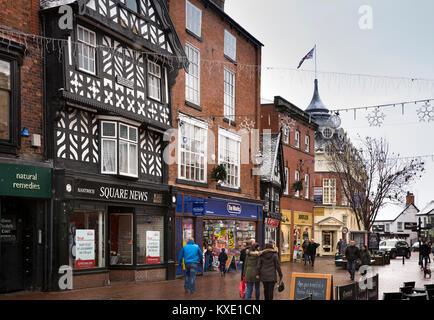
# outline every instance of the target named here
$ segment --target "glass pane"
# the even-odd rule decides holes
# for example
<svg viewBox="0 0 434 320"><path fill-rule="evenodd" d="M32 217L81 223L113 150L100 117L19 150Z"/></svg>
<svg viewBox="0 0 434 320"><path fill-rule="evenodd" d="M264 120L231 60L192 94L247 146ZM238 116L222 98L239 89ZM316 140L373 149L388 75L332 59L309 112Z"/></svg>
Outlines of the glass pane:
<svg viewBox="0 0 434 320"><path fill-rule="evenodd" d="M127 139L128 139L128 127L124 125L120 124L120 129L119 134L120 138Z"/></svg>
<svg viewBox="0 0 434 320"><path fill-rule="evenodd" d="M135 12L137 12L137 4L136 0L126 0L126 5L127 7Z"/></svg>
<svg viewBox="0 0 434 320"><path fill-rule="evenodd" d="M138 167L137 162L138 158L137 151L137 145L133 144L130 144L130 152L129 156L130 166L130 174L137 175Z"/></svg>
<svg viewBox="0 0 434 320"><path fill-rule="evenodd" d="M10 134L9 130L10 128L10 109L9 92L7 91L0 90L0 139L9 140Z"/></svg>
<svg viewBox="0 0 434 320"><path fill-rule="evenodd" d="M108 140L102 139L103 145L103 149L102 162L103 160L102 171L104 172L115 173L116 171L116 142L112 140Z"/></svg>
<svg viewBox="0 0 434 320"><path fill-rule="evenodd" d="M128 144L124 142L120 141L119 144L119 169L120 173L128 173Z"/></svg>
<svg viewBox="0 0 434 320"><path fill-rule="evenodd" d="M137 215L137 264L149 264L164 263L164 219L160 216Z"/></svg>
<svg viewBox="0 0 434 320"><path fill-rule="evenodd" d="M69 236L70 256L69 265L75 269L85 269L101 267L105 267L105 237L104 233L105 227L105 216L104 212L94 211L75 211L70 219L69 230Z"/></svg>
<svg viewBox="0 0 434 320"><path fill-rule="evenodd" d="M133 241L132 214L110 214L110 265L127 265L133 263Z"/></svg>
<svg viewBox="0 0 434 320"><path fill-rule="evenodd" d="M116 125L117 124L113 123L104 122L103 125L103 136L110 137L116 137Z"/></svg>
<svg viewBox="0 0 434 320"><path fill-rule="evenodd" d="M137 128L134 128L130 127L129 130L129 139L132 141L137 142Z"/></svg>
<svg viewBox="0 0 434 320"><path fill-rule="evenodd" d="M6 61L0 60L0 88L9 89L10 89L10 63Z"/></svg>

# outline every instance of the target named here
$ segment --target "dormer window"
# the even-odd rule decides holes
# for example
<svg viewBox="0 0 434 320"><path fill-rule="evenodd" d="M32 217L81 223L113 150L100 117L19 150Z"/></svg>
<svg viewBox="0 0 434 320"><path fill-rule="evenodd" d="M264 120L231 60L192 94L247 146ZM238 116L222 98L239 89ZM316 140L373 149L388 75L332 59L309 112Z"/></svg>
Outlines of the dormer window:
<svg viewBox="0 0 434 320"><path fill-rule="evenodd" d="M96 43L96 34L92 31L81 26L77 26L78 53L78 66L80 70L94 74L96 73L95 53Z"/></svg>

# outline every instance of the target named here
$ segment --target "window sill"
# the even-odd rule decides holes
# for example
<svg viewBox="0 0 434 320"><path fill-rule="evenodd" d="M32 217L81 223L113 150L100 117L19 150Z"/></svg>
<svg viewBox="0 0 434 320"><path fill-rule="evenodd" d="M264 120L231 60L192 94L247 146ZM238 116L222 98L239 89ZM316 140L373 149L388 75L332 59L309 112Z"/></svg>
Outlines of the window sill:
<svg viewBox="0 0 434 320"><path fill-rule="evenodd" d="M219 185L217 185L216 188L218 190L224 191L238 193L242 193L241 188L237 188L227 187Z"/></svg>
<svg viewBox="0 0 434 320"><path fill-rule="evenodd" d="M191 186L207 188L210 186L206 183L193 181L181 179L176 179L175 183L180 184Z"/></svg>
<svg viewBox="0 0 434 320"><path fill-rule="evenodd" d="M186 99L185 104L188 106L199 111L202 111L202 107L201 106L187 100Z"/></svg>
<svg viewBox="0 0 434 320"><path fill-rule="evenodd" d="M236 127L236 122L227 118L223 118L223 121L231 125L232 126Z"/></svg>
<svg viewBox="0 0 434 320"><path fill-rule="evenodd" d="M236 66L239 64L234 60L225 54L224 53L224 57Z"/></svg>
<svg viewBox="0 0 434 320"><path fill-rule="evenodd" d="M2 144L0 141L0 153L10 154L14 155L18 155L19 149L19 147L15 145ZM21 136L20 137L21 139Z"/></svg>
<svg viewBox="0 0 434 320"><path fill-rule="evenodd" d="M186 33L193 37L197 40L201 42L203 42L203 39L199 36L195 34L195 33L187 29L186 28Z"/></svg>

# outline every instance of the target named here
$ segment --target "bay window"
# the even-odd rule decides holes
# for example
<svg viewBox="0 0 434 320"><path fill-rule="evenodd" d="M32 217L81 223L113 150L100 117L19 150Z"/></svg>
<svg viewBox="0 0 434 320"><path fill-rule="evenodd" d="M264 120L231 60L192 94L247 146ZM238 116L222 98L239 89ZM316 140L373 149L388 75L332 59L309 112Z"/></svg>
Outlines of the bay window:
<svg viewBox="0 0 434 320"><path fill-rule="evenodd" d="M240 147L241 137L229 131L219 127L219 164L223 164L226 169L227 175L227 179L223 182L223 186L233 188L240 188Z"/></svg>

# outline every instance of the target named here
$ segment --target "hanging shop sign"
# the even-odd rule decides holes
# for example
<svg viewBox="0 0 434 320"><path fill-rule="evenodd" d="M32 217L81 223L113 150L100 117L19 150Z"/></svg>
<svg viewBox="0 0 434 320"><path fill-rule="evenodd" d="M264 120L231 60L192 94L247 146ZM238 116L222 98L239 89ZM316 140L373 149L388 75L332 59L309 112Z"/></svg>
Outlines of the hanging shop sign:
<svg viewBox="0 0 434 320"><path fill-rule="evenodd" d="M0 196L13 196L20 197L43 198L51 198L52 192L51 182L52 174L51 168L33 167L35 166L16 165L0 163Z"/></svg>
<svg viewBox="0 0 434 320"><path fill-rule="evenodd" d="M146 204L161 204L167 203L163 200L164 196L162 193L156 193L150 190L131 186L108 184L84 180L76 180L73 182L67 182L65 189L68 194L73 195L77 198L95 199L99 200L116 201Z"/></svg>
<svg viewBox="0 0 434 320"><path fill-rule="evenodd" d="M95 231L91 229L77 229L75 236L75 245L76 243L75 251L76 255L75 268L80 269L93 268L95 265Z"/></svg>
<svg viewBox="0 0 434 320"><path fill-rule="evenodd" d="M266 220L266 224L269 226L274 227L278 227L279 225L279 220L271 219L272 218L267 218Z"/></svg>
<svg viewBox="0 0 434 320"><path fill-rule="evenodd" d="M149 264L156 264L160 263L160 232L158 231L147 231L146 234L146 263Z"/></svg>

